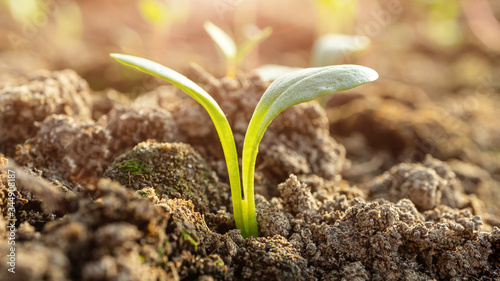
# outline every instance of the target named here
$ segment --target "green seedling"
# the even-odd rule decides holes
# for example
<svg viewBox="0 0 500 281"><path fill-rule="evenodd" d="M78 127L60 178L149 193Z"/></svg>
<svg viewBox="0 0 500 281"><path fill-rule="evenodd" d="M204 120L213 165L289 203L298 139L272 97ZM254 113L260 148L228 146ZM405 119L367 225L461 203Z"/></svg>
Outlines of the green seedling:
<svg viewBox="0 0 500 281"><path fill-rule="evenodd" d="M370 45L370 39L365 36L355 36L331 33L322 36L315 40L311 53L310 65L313 67L325 66L330 65L335 62L340 58L347 55L361 52L367 49ZM259 67L254 70L264 81L273 81L280 76L289 72L295 71L302 68L280 65L268 64Z"/></svg>
<svg viewBox="0 0 500 281"><path fill-rule="evenodd" d="M219 48L226 59L227 69L226 76L234 78L238 68L250 51L257 45L271 35L273 29L269 27L263 29L256 33L247 40L237 47L233 39L225 32L211 22L208 21L203 24L206 31Z"/></svg>
<svg viewBox="0 0 500 281"><path fill-rule="evenodd" d="M254 197L254 176L256 159L260 142L271 121L280 113L291 106L313 100L326 94L349 89L376 80L379 76L373 69L356 65L338 65L303 69L283 75L274 81L265 92L258 103L251 119L244 139L242 161L242 185L241 187L237 151L232 131L223 111L214 99L199 86L184 76L171 69L149 60L133 56L118 54L110 54L113 58L126 65L134 67L144 72L166 80L190 95L204 107L212 119L220 139L224 153L228 171L232 197L234 215L236 226L242 233L243 237L258 236L258 228L256 216Z"/></svg>

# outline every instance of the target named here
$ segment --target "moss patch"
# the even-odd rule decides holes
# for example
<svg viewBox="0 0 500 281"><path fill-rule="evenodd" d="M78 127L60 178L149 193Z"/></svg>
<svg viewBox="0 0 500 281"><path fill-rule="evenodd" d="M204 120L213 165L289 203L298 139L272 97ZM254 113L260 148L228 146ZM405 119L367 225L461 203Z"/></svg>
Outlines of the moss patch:
<svg viewBox="0 0 500 281"><path fill-rule="evenodd" d="M221 194L218 180L215 174L203 159L190 145L181 143L158 143L154 141L147 141L139 144L130 151L115 159L104 175L115 180L128 187L137 190L152 187L159 198L180 198L192 201L197 211L201 212L214 211L219 207L227 204L229 194L227 190L222 191L226 194Z"/></svg>

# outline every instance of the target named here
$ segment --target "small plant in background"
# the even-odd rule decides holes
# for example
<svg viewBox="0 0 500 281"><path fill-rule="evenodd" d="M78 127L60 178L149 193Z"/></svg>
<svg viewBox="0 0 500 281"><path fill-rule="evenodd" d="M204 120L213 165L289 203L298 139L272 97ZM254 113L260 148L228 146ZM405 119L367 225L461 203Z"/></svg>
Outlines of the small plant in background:
<svg viewBox="0 0 500 281"><path fill-rule="evenodd" d="M315 67L331 65L343 56L348 54L360 52L366 50L370 45L370 39L365 36L353 36L341 34L327 34L320 37L315 41L312 49L311 62L311 66Z"/></svg>
<svg viewBox="0 0 500 281"><path fill-rule="evenodd" d="M25 25L29 23L29 19L32 19L35 14L42 10L41 4L39 0L2 0L1 2L5 4L10 14L17 23L21 25Z"/></svg>
<svg viewBox="0 0 500 281"><path fill-rule="evenodd" d="M243 145L242 160L242 185L241 187L237 151L232 131L223 111L214 99L199 86L184 76L171 69L149 60L133 56L118 54L110 54L113 58L126 65L134 67L144 72L161 78L171 83L188 94L201 104L207 111L213 122L220 139L224 153L230 181L234 217L237 228L241 230L243 237L258 236L258 228L256 216L254 197L254 173L259 144L266 130L274 118L283 111L291 106L309 101L333 92L346 90L376 80L379 76L373 69L356 65L340 65L303 69L283 75L274 81L265 92L258 103L248 126Z"/></svg>
<svg viewBox="0 0 500 281"><path fill-rule="evenodd" d="M152 26L157 29L169 29L173 24L177 22L181 22L187 19L189 12L189 5L183 1L179 0L170 0L166 1L154 0L138 0L137 5L138 9L142 17Z"/></svg>
<svg viewBox="0 0 500 281"><path fill-rule="evenodd" d="M67 46L70 44L78 45L81 39L83 30L83 19L80 7L76 1L65 1L60 3L56 1L28 0L0 0L0 5L3 4L13 19L19 26L21 31L18 35L11 32L7 36L11 43L16 48L26 43L26 41L33 38L40 31L48 26L52 28L50 35L55 36L56 42L70 49L77 46ZM49 19L53 19L54 23L50 23Z"/></svg>
<svg viewBox="0 0 500 281"><path fill-rule="evenodd" d="M427 21L425 25L426 36L434 42L442 46L453 46L462 44L463 38L460 19L462 12L460 1L437 0L431 1L426 1L420 0L411 2L416 10L422 11L425 16Z"/></svg>
<svg viewBox="0 0 500 281"><path fill-rule="evenodd" d="M143 38L147 34L149 38L144 38L144 43L147 43L157 57L164 53L165 48L166 50L167 39L173 25L187 20L189 15L190 9L188 1L178 0L139 0L137 3L137 8L142 17L151 29L151 33L147 33L136 30L137 32L141 33Z"/></svg>
<svg viewBox="0 0 500 281"><path fill-rule="evenodd" d="M311 66L315 67L320 66L325 66L330 65L336 61L341 57L353 53L357 53L366 50L370 45L370 39L365 36L355 36L339 34L332 34L334 33L324 35L318 38L314 43L311 54ZM255 71L264 81L273 81L280 76L287 73L298 70L302 68L271 64L259 66Z"/></svg>
<svg viewBox="0 0 500 281"><path fill-rule="evenodd" d="M225 32L211 22L208 21L203 24L206 31L221 51L226 60L227 69L226 72L226 76L232 78L236 77L236 75L238 68L250 51L261 42L270 36L272 32L272 28L268 27L253 33L248 40L247 40L237 47L233 39Z"/></svg>

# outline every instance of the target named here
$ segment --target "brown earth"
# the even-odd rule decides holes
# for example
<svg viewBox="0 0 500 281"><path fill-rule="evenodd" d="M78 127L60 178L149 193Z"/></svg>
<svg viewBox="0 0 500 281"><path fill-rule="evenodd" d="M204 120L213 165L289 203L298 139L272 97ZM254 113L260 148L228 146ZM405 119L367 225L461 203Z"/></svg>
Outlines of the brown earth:
<svg viewBox="0 0 500 281"><path fill-rule="evenodd" d="M16 275L9 275L7 262L0 263L0 279L19 280L340 280L500 280L500 183L497 153L498 129L494 107L500 102L495 95L478 95L477 108L456 112L451 101L431 99L414 87L384 80L333 96L325 109L313 102L292 107L274 120L261 143L256 172L257 214L261 236L244 239L234 225L226 169L217 135L207 113L189 96L171 87L160 87L132 101L116 91L92 92L84 80L71 71L38 73L6 80L0 88L0 117L2 121L0 190L2 214L0 221L1 252L8 252L9 170L16 173L15 214L16 220ZM256 76L242 76L235 80L215 78L199 67L192 66L190 76L214 96L228 116L240 153L246 127L256 104L267 86Z"/></svg>

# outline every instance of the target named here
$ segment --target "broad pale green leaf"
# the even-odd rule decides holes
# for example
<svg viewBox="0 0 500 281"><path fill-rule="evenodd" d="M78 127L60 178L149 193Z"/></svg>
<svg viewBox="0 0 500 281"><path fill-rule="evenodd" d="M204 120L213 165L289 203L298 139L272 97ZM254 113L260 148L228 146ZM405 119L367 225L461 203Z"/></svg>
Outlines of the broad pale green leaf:
<svg viewBox="0 0 500 281"><path fill-rule="evenodd" d="M286 74L275 81L266 91L257 105L256 112L260 114L265 111L264 123L269 123L282 111L294 105L315 99L329 93L347 90L366 83L376 80L378 76L377 72L367 67L356 65L335 65L324 67L303 69L292 73Z"/></svg>
<svg viewBox="0 0 500 281"><path fill-rule="evenodd" d="M218 27L211 22L208 21L204 23L204 28L211 38L215 41L217 45L223 53L226 58L233 60L236 58L237 52L237 48L235 43L228 34Z"/></svg>
<svg viewBox="0 0 500 281"><path fill-rule="evenodd" d="M252 117L246 133L243 149L242 170L244 195L253 196L246 191L253 190L254 180L253 178L258 147L265 131L271 122L278 114L291 106L318 98L329 93L346 90L376 80L379 75L373 70L366 67L355 65L337 65L333 66L303 69L286 74L280 77L271 84L261 98L256 108ZM253 197L248 199L253 201Z"/></svg>

